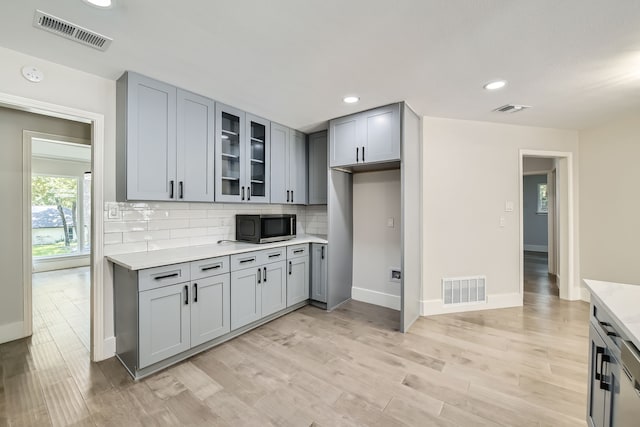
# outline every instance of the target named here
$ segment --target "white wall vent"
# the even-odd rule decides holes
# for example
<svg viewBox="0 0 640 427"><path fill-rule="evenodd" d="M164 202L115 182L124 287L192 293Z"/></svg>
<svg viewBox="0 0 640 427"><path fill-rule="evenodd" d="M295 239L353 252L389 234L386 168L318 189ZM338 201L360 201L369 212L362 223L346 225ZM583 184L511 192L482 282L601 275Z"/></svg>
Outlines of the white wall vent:
<svg viewBox="0 0 640 427"><path fill-rule="evenodd" d="M105 51L110 46L112 39L62 19L36 9L34 16L33 26L60 36L97 49L101 51Z"/></svg>
<svg viewBox="0 0 640 427"><path fill-rule="evenodd" d="M442 278L442 297L444 305L461 304L471 304L486 303L486 277L482 276L476 276L472 277Z"/></svg>
<svg viewBox="0 0 640 427"><path fill-rule="evenodd" d="M530 106L524 105L511 104L507 104L493 110L494 112L505 113L515 113L523 111L523 110L531 108Z"/></svg>

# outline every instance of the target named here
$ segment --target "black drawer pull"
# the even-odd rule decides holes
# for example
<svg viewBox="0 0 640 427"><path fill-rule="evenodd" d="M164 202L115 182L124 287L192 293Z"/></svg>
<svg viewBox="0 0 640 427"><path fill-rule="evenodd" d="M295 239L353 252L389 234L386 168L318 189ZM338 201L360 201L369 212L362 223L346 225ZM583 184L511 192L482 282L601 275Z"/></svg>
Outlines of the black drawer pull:
<svg viewBox="0 0 640 427"><path fill-rule="evenodd" d="M276 253L278 254L272 254L267 257L269 258L273 258L281 256L281 253Z"/></svg>
<svg viewBox="0 0 640 427"><path fill-rule="evenodd" d="M304 249L297 249L299 250L294 250L293 253L296 254L304 252Z"/></svg>
<svg viewBox="0 0 640 427"><path fill-rule="evenodd" d="M245 260L240 260L241 265L242 264L250 262L254 262L256 260L255 257L254 258L244 259Z"/></svg>
<svg viewBox="0 0 640 427"><path fill-rule="evenodd" d="M179 275L180 274L176 272L176 273L169 274L165 275L159 276L154 277L154 280L160 280L174 277L178 277Z"/></svg>
<svg viewBox="0 0 640 427"><path fill-rule="evenodd" d="M198 299L198 284L196 283L194 283L194 302L197 303Z"/></svg>
<svg viewBox="0 0 640 427"><path fill-rule="evenodd" d="M221 263L212 266L202 267L201 266L201 271L207 271L215 269L217 269L221 268Z"/></svg>
<svg viewBox="0 0 640 427"><path fill-rule="evenodd" d="M324 259L325 257L325 246L321 246L321 259Z"/></svg>
<svg viewBox="0 0 640 427"><path fill-rule="evenodd" d="M184 286L185 294L185 305L188 305L189 303L189 289L187 285Z"/></svg>
<svg viewBox="0 0 640 427"><path fill-rule="evenodd" d="M606 333L608 335L606 336L619 337L618 333L614 330L612 325L611 324L607 322L599 321L599 323Z"/></svg>

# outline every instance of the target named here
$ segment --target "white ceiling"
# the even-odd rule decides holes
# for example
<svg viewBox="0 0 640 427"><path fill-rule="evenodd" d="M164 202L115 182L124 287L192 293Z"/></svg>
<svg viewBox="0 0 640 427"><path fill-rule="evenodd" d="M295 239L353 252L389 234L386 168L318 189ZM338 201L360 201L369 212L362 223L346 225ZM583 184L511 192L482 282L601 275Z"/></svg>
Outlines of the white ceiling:
<svg viewBox="0 0 640 427"><path fill-rule="evenodd" d="M0 45L35 56L115 80L126 70L134 70L296 128L309 131L324 126L327 119L404 99L421 115L578 129L602 122L628 109L640 107L640 1L636 0L192 0L117 0L112 10L99 10L78 0L4 0L0 6ZM114 38L111 48L104 53L31 27L36 8ZM517 114L500 115L490 111L506 103L527 104L534 108ZM482 89L483 83L498 78L509 80L509 86L492 94ZM343 105L342 96L356 93L362 100L356 105Z"/></svg>

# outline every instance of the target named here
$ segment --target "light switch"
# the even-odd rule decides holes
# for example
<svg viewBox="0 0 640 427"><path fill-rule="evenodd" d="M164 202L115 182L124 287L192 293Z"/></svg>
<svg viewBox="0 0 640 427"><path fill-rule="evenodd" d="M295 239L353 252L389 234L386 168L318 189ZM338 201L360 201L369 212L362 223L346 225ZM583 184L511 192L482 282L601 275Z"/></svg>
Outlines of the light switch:
<svg viewBox="0 0 640 427"><path fill-rule="evenodd" d="M514 210L514 205L513 201L506 201L505 204L505 212L513 212Z"/></svg>
<svg viewBox="0 0 640 427"><path fill-rule="evenodd" d="M504 226L505 228L506 221L504 216L501 216L499 219L499 226L503 228Z"/></svg>
<svg viewBox="0 0 640 427"><path fill-rule="evenodd" d="M393 217L389 217L387 220L387 227L392 228L394 228L394 219Z"/></svg>
<svg viewBox="0 0 640 427"><path fill-rule="evenodd" d="M108 210L108 219L119 219L119 212L118 205L114 205L111 205Z"/></svg>

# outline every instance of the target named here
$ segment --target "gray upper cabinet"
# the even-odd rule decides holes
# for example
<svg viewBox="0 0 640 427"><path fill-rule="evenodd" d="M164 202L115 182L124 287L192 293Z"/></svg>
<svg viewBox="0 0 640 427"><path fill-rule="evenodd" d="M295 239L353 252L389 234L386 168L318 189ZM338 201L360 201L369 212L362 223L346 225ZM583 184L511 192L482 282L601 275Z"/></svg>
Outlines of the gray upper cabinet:
<svg viewBox="0 0 640 427"><path fill-rule="evenodd" d="M307 144L305 134L271 122L271 203L288 204L307 204Z"/></svg>
<svg viewBox="0 0 640 427"><path fill-rule="evenodd" d="M400 160L400 104L393 104L330 121L330 167L350 166Z"/></svg>
<svg viewBox="0 0 640 427"><path fill-rule="evenodd" d="M117 81L117 200L139 200L214 201L213 167L214 105L212 100L177 88L171 85L128 71Z"/></svg>
<svg viewBox="0 0 640 427"><path fill-rule="evenodd" d="M327 158L328 154L327 137L327 132L323 131L309 135L308 148L308 205L318 205L327 204L327 183L328 169Z"/></svg>
<svg viewBox="0 0 640 427"><path fill-rule="evenodd" d="M227 273L205 278L192 282L191 307L191 347L196 346L221 336L230 332L230 275Z"/></svg>
<svg viewBox="0 0 640 427"><path fill-rule="evenodd" d="M232 107L217 103L216 108L216 201L227 202L245 202L268 203L269 199L269 181L270 165L268 161L271 147L270 140L270 121L251 115Z"/></svg>

